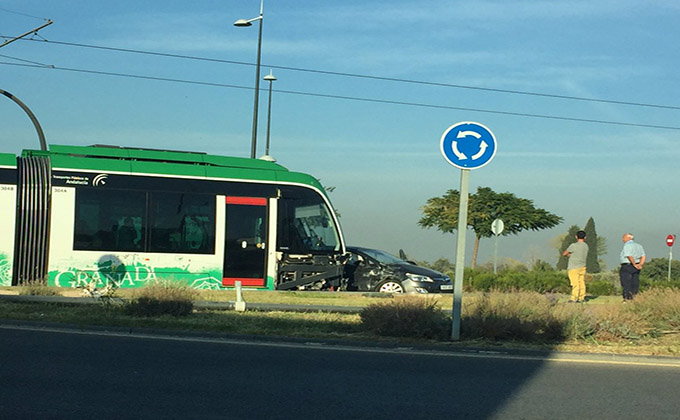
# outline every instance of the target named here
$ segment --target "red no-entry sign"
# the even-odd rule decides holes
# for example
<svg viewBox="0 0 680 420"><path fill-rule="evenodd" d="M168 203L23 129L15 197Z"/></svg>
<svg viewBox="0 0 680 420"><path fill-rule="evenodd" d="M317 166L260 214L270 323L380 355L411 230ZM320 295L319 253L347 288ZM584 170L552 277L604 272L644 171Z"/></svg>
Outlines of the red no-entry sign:
<svg viewBox="0 0 680 420"><path fill-rule="evenodd" d="M675 235L671 234L669 234L666 239L666 242L667 246L672 247L674 243L675 237Z"/></svg>

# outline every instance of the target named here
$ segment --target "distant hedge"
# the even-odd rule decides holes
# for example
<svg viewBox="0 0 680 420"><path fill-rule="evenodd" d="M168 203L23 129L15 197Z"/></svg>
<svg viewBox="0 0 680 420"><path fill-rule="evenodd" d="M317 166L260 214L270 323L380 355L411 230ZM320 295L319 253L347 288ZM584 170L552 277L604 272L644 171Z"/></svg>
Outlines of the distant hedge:
<svg viewBox="0 0 680 420"><path fill-rule="evenodd" d="M548 271L538 270L525 271L521 270L508 270L500 271L495 275L487 269L465 269L464 288L469 291L499 291L503 292L518 291L530 291L542 293L570 293L571 289L566 270L552 270ZM586 278L586 289L588 294L597 296L616 295L620 293L620 283L617 269L612 271L593 274L588 274ZM642 275L647 269L646 265L640 276L640 291L664 288L680 289L680 278L672 278L668 281L666 276L655 275L649 276Z"/></svg>
<svg viewBox="0 0 680 420"><path fill-rule="evenodd" d="M524 272L520 271L508 270L502 271L495 275L491 272L484 270L466 270L465 277L465 285L469 290L480 291L514 291L518 290L527 291L532 291L542 293L568 293L571 289L565 272L557 271L530 271Z"/></svg>

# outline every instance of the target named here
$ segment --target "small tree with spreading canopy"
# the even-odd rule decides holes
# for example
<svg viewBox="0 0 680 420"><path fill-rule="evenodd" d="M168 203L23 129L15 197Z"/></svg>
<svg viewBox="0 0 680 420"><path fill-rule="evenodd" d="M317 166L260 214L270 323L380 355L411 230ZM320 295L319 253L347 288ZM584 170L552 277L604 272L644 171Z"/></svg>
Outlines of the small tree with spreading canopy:
<svg viewBox="0 0 680 420"><path fill-rule="evenodd" d="M468 216L467 225L475 232L475 243L470 267L475 268L478 252L480 239L494 236L490 226L497 217L503 220L505 227L501 235L517 234L525 230L540 230L554 227L561 222L562 218L543 209L535 207L531 200L517 197L510 192L498 193L487 187L479 187L476 193L470 195L468 201ZM442 196L428 199L426 205L421 208L423 216L418 223L422 228L430 228L434 227L443 232L452 233L457 229L460 194L458 190L449 190Z"/></svg>

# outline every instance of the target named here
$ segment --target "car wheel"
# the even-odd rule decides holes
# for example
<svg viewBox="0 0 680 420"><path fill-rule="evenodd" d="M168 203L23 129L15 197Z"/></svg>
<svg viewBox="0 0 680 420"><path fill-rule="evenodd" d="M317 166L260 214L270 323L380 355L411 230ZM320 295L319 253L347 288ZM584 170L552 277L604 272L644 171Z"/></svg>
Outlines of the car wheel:
<svg viewBox="0 0 680 420"><path fill-rule="evenodd" d="M388 280L381 283L376 287L376 291L383 293L404 293L404 288L398 281Z"/></svg>

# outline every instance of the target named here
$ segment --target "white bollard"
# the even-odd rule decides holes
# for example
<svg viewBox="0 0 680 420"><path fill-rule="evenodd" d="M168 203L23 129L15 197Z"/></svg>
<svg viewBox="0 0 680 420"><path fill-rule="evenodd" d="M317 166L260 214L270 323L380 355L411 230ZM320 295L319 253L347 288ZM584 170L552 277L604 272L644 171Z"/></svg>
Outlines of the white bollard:
<svg viewBox="0 0 680 420"><path fill-rule="evenodd" d="M243 301L242 290L242 282L240 281L235 281L234 286L235 284L236 294L236 301L234 305L234 308L236 311L243 312L246 310L246 304L244 300Z"/></svg>

